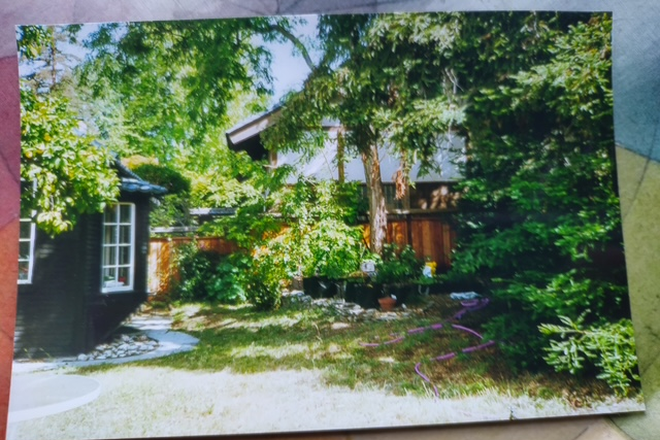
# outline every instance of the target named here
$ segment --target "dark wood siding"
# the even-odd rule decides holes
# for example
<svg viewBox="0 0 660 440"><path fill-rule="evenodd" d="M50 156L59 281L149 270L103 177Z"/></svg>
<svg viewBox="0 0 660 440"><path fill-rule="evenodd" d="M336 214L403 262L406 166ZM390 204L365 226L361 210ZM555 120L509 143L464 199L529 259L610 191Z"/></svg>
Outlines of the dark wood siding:
<svg viewBox="0 0 660 440"><path fill-rule="evenodd" d="M44 357L68 354L81 349L79 335L82 330L79 319L84 313L84 304L81 300L83 289L82 273L79 269L82 258L79 252L80 233L84 229L80 224L73 231L61 234L54 239L38 230L36 234L33 277L31 284L20 284L18 288L17 309L17 322L15 338L15 351L17 355Z"/></svg>
<svg viewBox="0 0 660 440"><path fill-rule="evenodd" d="M17 321L15 337L15 355L25 357L42 357L72 355L87 351L99 343L121 324L147 297L147 256L149 232L149 199L147 195L130 193L121 195L121 201L136 203L136 215L134 290L124 292L101 293L102 214L82 216L73 231L51 238L38 230L36 236L33 275L32 283L18 285L17 312Z"/></svg>

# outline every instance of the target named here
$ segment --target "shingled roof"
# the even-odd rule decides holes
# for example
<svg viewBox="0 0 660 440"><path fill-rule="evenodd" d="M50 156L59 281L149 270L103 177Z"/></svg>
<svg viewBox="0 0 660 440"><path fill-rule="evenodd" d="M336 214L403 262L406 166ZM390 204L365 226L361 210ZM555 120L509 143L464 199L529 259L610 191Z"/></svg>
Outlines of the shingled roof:
<svg viewBox="0 0 660 440"><path fill-rule="evenodd" d="M147 182L134 173L124 165L121 162L117 156L115 156L115 166L117 169L120 180L120 188L122 191L134 193L144 193L156 196L167 194L167 189L163 187Z"/></svg>

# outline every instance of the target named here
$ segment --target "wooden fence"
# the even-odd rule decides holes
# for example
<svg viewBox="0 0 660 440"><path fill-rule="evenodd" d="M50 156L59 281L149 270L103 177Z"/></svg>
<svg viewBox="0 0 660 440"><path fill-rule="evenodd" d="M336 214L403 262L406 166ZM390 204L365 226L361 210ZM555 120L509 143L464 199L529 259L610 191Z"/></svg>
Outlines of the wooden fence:
<svg viewBox="0 0 660 440"><path fill-rule="evenodd" d="M148 281L149 291L157 296L167 294L174 287L179 275L175 259L176 249L181 246L192 242L194 238L188 237L176 237L168 238L152 237L150 240L148 262ZM220 238L214 237L197 237L195 241L199 249L214 251L220 254L227 255L235 250L234 245Z"/></svg>
<svg viewBox="0 0 660 440"><path fill-rule="evenodd" d="M437 263L437 269L439 273L445 272L451 267L451 253L454 247L455 239L455 233L451 227L449 215L442 213L424 217L414 214L407 213L394 216L388 219L387 242L396 243L402 246L411 245L419 258L427 258ZM368 242L369 227L365 224L365 237Z"/></svg>
<svg viewBox="0 0 660 440"><path fill-rule="evenodd" d="M393 215L388 221L387 241L401 245L411 245L419 258L427 258L437 263L438 274L447 271L451 264L451 252L454 246L455 234L450 225L448 214L443 213L423 216L408 213ZM176 248L193 240L189 237L161 238L156 237L150 239L149 256L149 289L152 294L163 295L170 291L177 279L178 273L174 259ZM224 255L228 255L235 250L234 246L221 238L213 237L197 237L196 242L199 249L211 250ZM369 233L368 225L364 225L364 232L367 242Z"/></svg>

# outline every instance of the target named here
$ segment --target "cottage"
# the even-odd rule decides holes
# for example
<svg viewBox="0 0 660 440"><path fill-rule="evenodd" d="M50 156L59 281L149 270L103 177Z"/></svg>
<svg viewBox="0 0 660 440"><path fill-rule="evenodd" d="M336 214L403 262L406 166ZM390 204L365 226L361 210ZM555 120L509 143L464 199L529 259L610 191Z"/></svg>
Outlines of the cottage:
<svg viewBox="0 0 660 440"><path fill-rule="evenodd" d="M120 195L117 202L109 205L103 213L82 216L74 229L52 238L38 230L29 218L21 219L17 311L15 338L15 355L36 357L70 355L88 351L105 338L147 298L147 262L150 197L166 193L164 188L146 182L126 168L117 159L115 166L121 182Z"/></svg>
<svg viewBox="0 0 660 440"><path fill-rule="evenodd" d="M450 214L454 212L458 195L452 188L461 178L458 164L464 157L463 139L456 136L446 136L435 156L435 169L427 174L420 174L420 164L413 164L410 175L414 185L403 198L397 200L395 181L400 164L398 158L392 156L384 146L379 149L381 172L388 216L388 241L412 245L419 257L427 257L438 263L438 269L442 271L449 268L454 236L450 224ZM312 159L306 159L301 153L266 150L261 139L261 133L277 121L281 108L277 106L270 110L254 116L234 126L226 132L228 146L235 151L244 151L254 160L267 159L272 167L287 165L293 166L300 175L321 180L331 179L349 182L365 182L364 165L359 157L345 157L343 161L337 161L338 151L337 135L343 128L337 121L327 120L322 121L323 128L328 134L328 142Z"/></svg>

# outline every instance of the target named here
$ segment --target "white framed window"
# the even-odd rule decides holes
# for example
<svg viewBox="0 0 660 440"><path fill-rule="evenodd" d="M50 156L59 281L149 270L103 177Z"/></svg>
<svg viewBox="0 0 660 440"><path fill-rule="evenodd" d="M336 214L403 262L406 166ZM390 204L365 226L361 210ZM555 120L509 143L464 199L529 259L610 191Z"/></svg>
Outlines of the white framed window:
<svg viewBox="0 0 660 440"><path fill-rule="evenodd" d="M34 262L35 224L31 218L25 216L20 218L19 246L18 267L18 284L28 284L32 283L32 277Z"/></svg>
<svg viewBox="0 0 660 440"><path fill-rule="evenodd" d="M135 205L131 203L117 203L108 206L104 212L102 237L102 293L132 290L134 281L135 251Z"/></svg>

